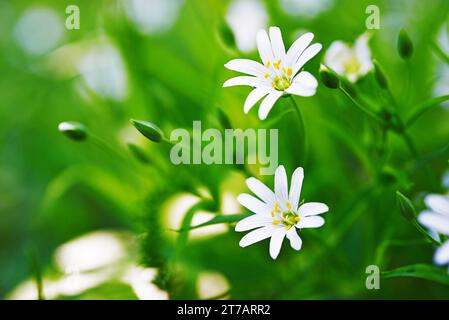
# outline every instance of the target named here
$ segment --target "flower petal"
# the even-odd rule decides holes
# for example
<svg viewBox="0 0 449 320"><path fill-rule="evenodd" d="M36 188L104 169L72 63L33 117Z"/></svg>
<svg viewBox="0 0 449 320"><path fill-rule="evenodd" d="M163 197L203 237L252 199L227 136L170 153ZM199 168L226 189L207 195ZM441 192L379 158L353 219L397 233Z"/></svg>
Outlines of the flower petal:
<svg viewBox="0 0 449 320"><path fill-rule="evenodd" d="M266 185L259 180L253 177L246 179L246 183L249 189L264 202L268 205L273 206L275 202L275 196L273 191L269 189Z"/></svg>
<svg viewBox="0 0 449 320"><path fill-rule="evenodd" d="M282 245L282 243L286 234L286 230L284 227L280 227L274 231L271 237L269 249L270 255L272 259L276 259L280 252Z"/></svg>
<svg viewBox="0 0 449 320"><path fill-rule="evenodd" d="M448 264L449 262L449 240L442 245L442 246L437 249L434 256L434 260L436 264L441 265Z"/></svg>
<svg viewBox="0 0 449 320"><path fill-rule="evenodd" d="M305 217L312 216L324 213L328 211L329 209L327 205L323 203L315 202L309 202L301 205L298 210L298 215L299 213L300 217Z"/></svg>
<svg viewBox="0 0 449 320"><path fill-rule="evenodd" d="M227 87L236 86L246 85L254 87L257 87L263 84L261 80L255 77L249 76L239 76L227 80L223 85L223 87Z"/></svg>
<svg viewBox="0 0 449 320"><path fill-rule="evenodd" d="M249 95L247 97L244 104L244 112L245 114L249 112L252 107L262 98L268 94L271 90L263 87L258 87L251 91Z"/></svg>
<svg viewBox="0 0 449 320"><path fill-rule="evenodd" d="M257 34L256 38L259 54L264 65L266 65L268 61L274 62L274 58L270 40L266 31L264 30L259 30Z"/></svg>
<svg viewBox="0 0 449 320"><path fill-rule="evenodd" d="M324 226L325 220L320 216L307 216L309 217L304 217L301 219L300 220L296 226L299 228L317 228L322 226L323 224Z"/></svg>
<svg viewBox="0 0 449 320"><path fill-rule="evenodd" d="M290 187L289 200L292 206L292 207L295 211L298 209L298 205L300 197L302 185L304 177L304 173L303 168L299 167L298 167L294 172L292 176Z"/></svg>
<svg viewBox="0 0 449 320"><path fill-rule="evenodd" d="M241 247L245 247L268 238L272 236L273 232L279 228L280 227L272 226L266 226L255 230L250 232L243 237L240 241L239 244Z"/></svg>
<svg viewBox="0 0 449 320"><path fill-rule="evenodd" d="M420 213L418 217L418 221L423 225L430 229L432 229L439 232L444 234L449 235L449 219L447 216L432 212L433 211L425 211L421 213Z"/></svg>
<svg viewBox="0 0 449 320"><path fill-rule="evenodd" d="M272 220L269 216L265 217L260 215L255 214L245 218L241 220L237 223L235 227L235 231L239 232L253 229L265 226L270 224Z"/></svg>
<svg viewBox="0 0 449 320"><path fill-rule="evenodd" d="M343 62L349 60L352 55L351 49L345 43L341 41L333 41L325 53L324 61L326 66L327 66L340 75L344 75L345 69Z"/></svg>
<svg viewBox="0 0 449 320"><path fill-rule="evenodd" d="M262 102L259 108L258 113L260 119L262 120L266 119L266 118L277 100L283 95L283 91L273 91L268 94L268 95Z"/></svg>
<svg viewBox="0 0 449 320"><path fill-rule="evenodd" d="M449 196L435 194L431 194L426 196L424 200L427 206L432 210L438 213L446 215L449 215Z"/></svg>
<svg viewBox="0 0 449 320"><path fill-rule="evenodd" d="M228 69L235 71L244 73L255 76L263 76L266 72L266 71L265 67L261 64L255 61L247 59L234 59L225 64L224 66Z"/></svg>
<svg viewBox="0 0 449 320"><path fill-rule="evenodd" d="M285 56L285 47L282 39L282 35L280 29L277 27L270 27L269 32L269 37L271 41L272 50L274 55L274 59L277 60L284 60Z"/></svg>
<svg viewBox="0 0 449 320"><path fill-rule="evenodd" d="M283 165L281 165L276 169L275 174L275 193L277 200L279 200L282 207L285 204L288 199L288 185L286 171Z"/></svg>
<svg viewBox="0 0 449 320"><path fill-rule="evenodd" d="M373 65L371 57L371 53L368 44L369 38L369 34L365 33L360 36L359 36L355 42L354 47L355 54L359 62L361 67L359 73L362 75L366 74L369 71L373 68Z"/></svg>
<svg viewBox="0 0 449 320"><path fill-rule="evenodd" d="M318 85L318 81L316 79L313 75L306 71L302 71L294 78L292 83L290 87L284 91L288 93L303 96L312 96L316 93L316 89Z"/></svg>
<svg viewBox="0 0 449 320"><path fill-rule="evenodd" d="M244 194L240 194L237 198L237 201L243 206L252 212L253 212L260 215L267 215L271 213L272 208L255 197L245 193L242 193Z"/></svg>
<svg viewBox="0 0 449 320"><path fill-rule="evenodd" d="M298 251L301 249L302 245L302 241L298 234L297 233L296 228L289 228L291 229L287 231L286 235L289 240L290 240L290 244L292 248Z"/></svg>
<svg viewBox="0 0 449 320"><path fill-rule="evenodd" d="M322 46L321 44L317 43L315 43L309 47L305 50L304 51L296 62L293 68L293 74L295 74L311 59L321 50Z"/></svg>
<svg viewBox="0 0 449 320"><path fill-rule="evenodd" d="M293 67L296 62L300 56L307 47L310 44L314 37L313 33L306 33L302 35L292 44L292 45L287 52L286 59L286 63L287 67Z"/></svg>

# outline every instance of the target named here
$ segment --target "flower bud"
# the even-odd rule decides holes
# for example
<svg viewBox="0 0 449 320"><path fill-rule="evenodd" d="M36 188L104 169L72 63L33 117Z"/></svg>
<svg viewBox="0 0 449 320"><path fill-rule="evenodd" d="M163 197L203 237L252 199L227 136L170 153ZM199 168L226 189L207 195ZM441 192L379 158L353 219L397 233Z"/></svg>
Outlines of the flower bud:
<svg viewBox="0 0 449 320"><path fill-rule="evenodd" d="M338 75L327 67L321 64L320 67L319 72L321 80L325 86L329 88L334 89L338 88L340 84L340 81Z"/></svg>
<svg viewBox="0 0 449 320"><path fill-rule="evenodd" d="M131 119L131 121L134 126L140 133L151 141L159 143L160 141L164 139L164 135L161 129L153 123L145 121Z"/></svg>
<svg viewBox="0 0 449 320"><path fill-rule="evenodd" d="M223 19L217 24L216 31L217 36L219 41L224 47L228 49L235 50L236 48L236 42L235 37L233 32L226 21Z"/></svg>
<svg viewBox="0 0 449 320"><path fill-rule="evenodd" d="M375 78L377 82L381 88L386 89L388 88L388 81L382 69L376 60L373 60Z"/></svg>
<svg viewBox="0 0 449 320"><path fill-rule="evenodd" d="M61 122L58 126L58 130L66 136L71 139L77 141L82 141L88 138L88 131L85 125L81 123L73 121L69 121L67 122Z"/></svg>
<svg viewBox="0 0 449 320"><path fill-rule="evenodd" d="M397 204L402 214L406 219L410 221L415 219L416 215L416 211L410 199L409 199L400 192L396 191L397 200Z"/></svg>
<svg viewBox="0 0 449 320"><path fill-rule="evenodd" d="M410 59L413 53L413 44L407 32L403 29L401 29L399 33L397 45L398 49L398 52L401 57L402 58L406 60Z"/></svg>

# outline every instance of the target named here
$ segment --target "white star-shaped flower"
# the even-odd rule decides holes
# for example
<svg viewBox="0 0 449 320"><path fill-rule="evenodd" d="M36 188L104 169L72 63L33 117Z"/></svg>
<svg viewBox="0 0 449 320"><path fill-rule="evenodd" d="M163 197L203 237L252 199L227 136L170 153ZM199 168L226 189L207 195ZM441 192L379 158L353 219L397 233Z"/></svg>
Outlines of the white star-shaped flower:
<svg viewBox="0 0 449 320"><path fill-rule="evenodd" d="M425 202L428 208L429 209L420 213L418 217L419 222L430 230L449 236L449 195L443 195L431 194L425 197ZM449 264L449 239L436 250L434 258L435 263L439 265L444 265Z"/></svg>
<svg viewBox="0 0 449 320"><path fill-rule="evenodd" d="M239 203L255 214L245 218L238 222L235 228L237 232L252 230L241 239L240 246L245 247L265 239L270 238L270 243L269 250L271 258L276 259L280 251L285 236L289 239L291 247L296 250L300 250L302 245L302 241L298 234L296 229L311 228L317 228L322 226L325 222L323 218L318 215L328 211L328 206L320 202L299 203L300 196L304 175L303 168L299 167L293 173L289 192L286 172L284 166L280 165L276 170L275 175L275 192L272 192L264 183L253 177L249 178L246 182L248 187L258 198L248 194L239 194L238 199Z"/></svg>
<svg viewBox="0 0 449 320"><path fill-rule="evenodd" d="M309 46L314 36L312 33L307 33L298 38L286 53L281 33L279 27L269 27L269 36L265 30L260 30L257 35L257 44L259 53L263 64L249 59L234 59L225 64L225 68L247 74L247 76L240 76L227 80L222 87L245 85L255 87L248 96L244 104L244 112L248 113L251 108L260 100L265 97L260 106L258 114L261 120L265 119L275 103L283 94L290 94L304 96L314 96L318 83L315 77L308 72L304 71L299 72L303 66L321 50L322 45L318 43Z"/></svg>
<svg viewBox="0 0 449 320"><path fill-rule="evenodd" d="M330 45L325 54L324 63L337 73L352 82L356 82L360 78L365 75L371 70L373 69L373 64L371 58L371 53L368 45L369 35L366 32L356 39L353 47L341 41L335 41Z"/></svg>

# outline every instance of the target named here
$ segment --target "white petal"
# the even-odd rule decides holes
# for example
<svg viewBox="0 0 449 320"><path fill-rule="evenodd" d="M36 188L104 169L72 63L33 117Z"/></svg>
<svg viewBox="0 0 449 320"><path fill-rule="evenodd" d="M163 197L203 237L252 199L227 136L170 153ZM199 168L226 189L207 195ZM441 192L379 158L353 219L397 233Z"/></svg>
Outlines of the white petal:
<svg viewBox="0 0 449 320"><path fill-rule="evenodd" d="M237 197L237 201L243 206L252 212L253 212L260 215L267 215L271 213L272 208L253 196L243 193L245 194L241 194Z"/></svg>
<svg viewBox="0 0 449 320"><path fill-rule="evenodd" d="M261 120L265 120L274 105L279 98L283 95L283 91L273 91L268 94L268 95L262 102L259 108L258 113L259 117Z"/></svg>
<svg viewBox="0 0 449 320"><path fill-rule="evenodd" d="M320 216L307 216L309 217L304 217L300 219L300 220L296 226L299 228L317 228L322 226L323 224L324 226L325 220Z"/></svg>
<svg viewBox="0 0 449 320"><path fill-rule="evenodd" d="M275 196L272 190L271 190L263 183L259 180L253 177L246 179L246 183L249 189L264 202L268 205L273 206L275 202Z"/></svg>
<svg viewBox="0 0 449 320"><path fill-rule="evenodd" d="M244 112L245 114L249 112L252 107L262 98L267 95L270 91L270 90L263 87L258 87L251 91L247 98L246 99L244 105Z"/></svg>
<svg viewBox="0 0 449 320"><path fill-rule="evenodd" d="M295 64L293 68L293 74L295 74L311 59L321 50L322 46L321 44L317 43L315 43L306 49L301 55Z"/></svg>
<svg viewBox="0 0 449 320"><path fill-rule="evenodd" d="M438 213L446 215L449 215L449 196L433 194L429 195L425 197L425 202L428 207L432 210Z"/></svg>
<svg viewBox="0 0 449 320"><path fill-rule="evenodd" d="M266 65L268 61L269 61L273 62L274 60L273 54L271 46L270 40L266 31L264 30L259 30L256 37L259 54L262 60L264 65Z"/></svg>
<svg viewBox="0 0 449 320"><path fill-rule="evenodd" d="M345 68L343 62L350 58L352 54L350 49L344 42L340 41L334 41L329 47L325 53L324 62L327 66L334 70L337 74L343 75Z"/></svg>
<svg viewBox="0 0 449 320"><path fill-rule="evenodd" d="M420 213L418 217L418 221L423 225L430 229L432 229L439 232L444 234L449 235L449 219L447 216L432 212L433 211L425 211L421 213Z"/></svg>
<svg viewBox="0 0 449 320"><path fill-rule="evenodd" d="M270 27L269 31L269 35L275 60L284 60L285 56L285 47L282 38L281 32L279 28L277 27Z"/></svg>
<svg viewBox="0 0 449 320"><path fill-rule="evenodd" d="M255 61L247 59L235 59L230 61L224 65L227 68L231 70L248 74L255 76L262 76L266 73L265 68L263 65Z"/></svg>
<svg viewBox="0 0 449 320"><path fill-rule="evenodd" d="M288 93L303 96L312 96L316 93L316 89L318 85L318 81L316 79L313 75L306 71L302 71L294 78L292 83L290 87L284 91Z"/></svg>
<svg viewBox="0 0 449 320"><path fill-rule="evenodd" d="M312 216L324 213L328 211L329 209L327 205L323 203L315 202L309 202L301 205L298 210L298 214L302 217L305 217Z"/></svg>
<svg viewBox="0 0 449 320"><path fill-rule="evenodd" d="M355 53L358 60L361 66L359 73L364 75L365 74L373 68L372 60L371 57L371 53L368 44L369 39L369 35L367 33L363 33L356 41L354 47Z"/></svg>
<svg viewBox="0 0 449 320"><path fill-rule="evenodd" d="M286 234L286 229L283 227L279 227L278 229L274 231L271 237L269 249L270 255L273 259L276 259L281 249L283 240Z"/></svg>
<svg viewBox="0 0 449 320"><path fill-rule="evenodd" d="M250 245L268 238L272 236L273 232L278 229L274 226L267 226L260 228L250 232L243 237L240 241L239 244L241 247L245 247Z"/></svg>
<svg viewBox="0 0 449 320"><path fill-rule="evenodd" d="M288 199L288 185L286 171L283 165L281 165L276 169L275 174L275 194L281 205L285 204Z"/></svg>
<svg viewBox="0 0 449 320"><path fill-rule="evenodd" d="M235 231L239 232L253 229L265 226L270 224L272 220L269 216L265 217L257 214L245 218L241 220L237 223L235 227Z"/></svg>
<svg viewBox="0 0 449 320"><path fill-rule="evenodd" d="M299 167L293 173L291 182L290 187L289 200L292 206L292 207L295 211L298 209L298 205L300 197L302 185L304 177L304 173L303 168Z"/></svg>
<svg viewBox="0 0 449 320"><path fill-rule="evenodd" d="M302 241L298 234L297 233L296 228L290 228L290 230L288 230L286 234L288 239L290 240L290 244L292 248L298 251L300 250L302 245Z"/></svg>
<svg viewBox="0 0 449 320"><path fill-rule="evenodd" d="M296 62L300 56L307 47L311 42L315 36L311 33L306 33L299 37L292 45L289 49L287 53L286 60L286 65L289 67L293 67Z"/></svg>
<svg viewBox="0 0 449 320"><path fill-rule="evenodd" d="M449 262L449 240L442 245L442 246L437 249L435 253L434 260L436 264L441 265L448 264Z"/></svg>
<svg viewBox="0 0 449 320"><path fill-rule="evenodd" d="M249 76L240 76L229 79L223 84L223 87L239 86L244 85L255 87L261 86L263 84L261 80L255 77Z"/></svg>

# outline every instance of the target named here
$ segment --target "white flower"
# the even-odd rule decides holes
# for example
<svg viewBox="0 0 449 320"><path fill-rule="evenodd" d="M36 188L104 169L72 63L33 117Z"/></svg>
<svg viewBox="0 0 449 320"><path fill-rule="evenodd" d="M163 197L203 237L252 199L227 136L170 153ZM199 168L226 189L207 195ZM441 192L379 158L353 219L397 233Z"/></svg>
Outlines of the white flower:
<svg viewBox="0 0 449 320"><path fill-rule="evenodd" d="M418 221L423 225L431 230L449 236L449 196L445 195L431 194L425 197L425 202L428 208L429 209L420 213L418 217ZM442 246L437 249L435 253L434 260L436 264L440 265L444 265L449 264L449 240L447 240Z"/></svg>
<svg viewBox="0 0 449 320"><path fill-rule="evenodd" d="M328 212L328 206L322 203L312 202L299 204L300 195L304 176L303 168L299 167L293 173L289 192L286 172L284 166L280 165L275 172L275 192L273 193L267 186L257 179L252 177L246 181L248 187L258 198L248 194L239 194L238 199L239 203L255 214L243 219L237 223L235 230L239 232L255 229L244 236L240 242L240 247L245 247L265 239L270 238L270 246L269 250L271 258L276 259L280 251L285 236L289 239L291 247L296 250L300 250L302 245L302 241L297 232L296 229L321 227L325 222L323 218L317 215Z"/></svg>
<svg viewBox="0 0 449 320"><path fill-rule="evenodd" d="M251 108L261 99L266 96L260 106L258 114L261 120L265 119L275 103L283 94L291 94L303 96L314 96L318 83L314 76L308 72L304 71L299 72L301 68L321 50L322 45L318 43L309 46L314 36L312 33L306 33L296 40L286 53L280 29L277 27L269 27L269 36L265 30L260 30L257 35L257 44L259 53L263 64L249 59L234 59L224 65L229 69L247 74L250 76L241 76L229 79L222 85L225 87L244 85L251 86L255 88L248 96L244 104L244 112L248 113Z"/></svg>
<svg viewBox="0 0 449 320"><path fill-rule="evenodd" d="M361 77L368 73L373 67L370 50L368 46L369 36L366 32L356 39L354 46L350 46L341 41L334 41L330 46L326 52L324 62L325 60L325 65L331 68L337 73L352 82L356 82Z"/></svg>

